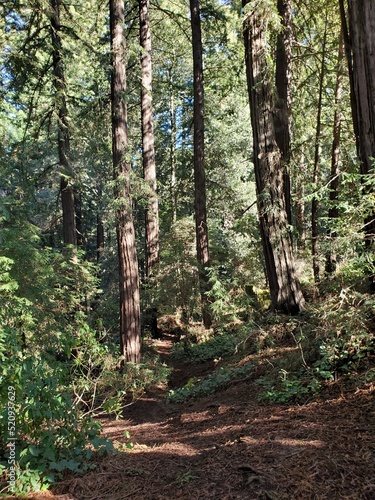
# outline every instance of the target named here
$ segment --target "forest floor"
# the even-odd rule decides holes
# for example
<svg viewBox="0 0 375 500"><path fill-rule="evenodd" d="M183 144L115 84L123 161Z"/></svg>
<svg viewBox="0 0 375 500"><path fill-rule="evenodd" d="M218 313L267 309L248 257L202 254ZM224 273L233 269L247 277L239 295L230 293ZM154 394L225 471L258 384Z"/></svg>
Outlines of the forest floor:
<svg viewBox="0 0 375 500"><path fill-rule="evenodd" d="M166 403L166 393L172 387L181 387L191 378L207 374L212 368L212 363L198 364L181 363L174 367L169 387L160 387L145 395L126 408L124 420L103 419L103 434L114 441L118 448L131 441L134 447L123 453L112 454L100 460L96 469L84 475L69 477L55 487L54 492L35 494L28 497L37 500L120 500L229 499L314 500L375 499L375 388L371 385L352 391L336 383L319 399L302 404L266 405L259 402L257 397L261 388L255 383L260 371L267 369L275 353L269 352L269 358L258 364L253 374L243 380L229 383L217 393L195 401L177 404ZM174 339L166 335L161 341L153 341L153 346L166 362ZM126 430L130 437L124 435Z"/></svg>

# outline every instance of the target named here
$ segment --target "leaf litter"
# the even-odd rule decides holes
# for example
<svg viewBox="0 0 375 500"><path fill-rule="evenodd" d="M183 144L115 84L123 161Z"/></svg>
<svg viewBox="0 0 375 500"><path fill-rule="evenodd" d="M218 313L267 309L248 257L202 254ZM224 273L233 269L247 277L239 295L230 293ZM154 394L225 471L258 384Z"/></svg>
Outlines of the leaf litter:
<svg viewBox="0 0 375 500"><path fill-rule="evenodd" d="M95 470L80 476L70 475L48 492L31 494L26 498L37 500L165 500L171 499L270 500L375 500L375 387L370 383L355 392L334 386L318 400L303 404L266 405L258 401L259 387L255 382L256 372L254 378L230 384L214 394L195 401L173 404L165 402L168 388L158 388L127 407L123 420L103 419L103 435L113 440L119 452L100 459ZM201 368L199 364L184 363L175 373L174 384L199 375ZM168 357L169 340L159 340L156 347Z"/></svg>

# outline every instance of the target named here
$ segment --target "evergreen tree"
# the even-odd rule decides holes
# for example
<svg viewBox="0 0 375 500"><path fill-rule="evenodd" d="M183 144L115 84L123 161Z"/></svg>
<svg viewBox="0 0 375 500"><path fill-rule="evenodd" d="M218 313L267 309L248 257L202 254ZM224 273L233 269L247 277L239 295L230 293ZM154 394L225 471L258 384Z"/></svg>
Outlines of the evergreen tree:
<svg viewBox="0 0 375 500"><path fill-rule="evenodd" d="M373 183L367 178L374 172L375 142L375 59L373 49L375 41L375 5L369 0L354 1L349 0L346 11L343 0L340 0L340 9L345 40L351 90L351 102L353 121L353 126L356 140L357 152L360 163L360 173L364 182L364 192L367 194L374 191ZM366 238L366 244L368 248L372 247L375 233L375 213L372 209L366 217L364 227ZM369 275L371 291L375 288L375 275L372 269Z"/></svg>
<svg viewBox="0 0 375 500"><path fill-rule="evenodd" d="M203 66L203 53L201 35L200 10L199 0L190 0L191 25L192 29L193 60L194 76L194 187L195 199L194 203L195 213L196 240L201 292L202 310L203 322L206 328L210 328L212 321L208 308L207 294L208 290L208 278L207 269L210 264L208 236L206 197L205 162L204 127L204 89Z"/></svg>
<svg viewBox="0 0 375 500"><path fill-rule="evenodd" d="M255 9L252 3L245 0L244 37L248 86L253 134L254 164L256 179L260 228L265 258L266 269L273 307L286 313L296 314L304 308L304 300L296 274L291 240L288 228L281 152L277 144L275 135L274 114L275 109L273 88L267 54L266 32L270 18L275 13L268 9L266 2L261 5L258 1Z"/></svg>
<svg viewBox="0 0 375 500"><path fill-rule="evenodd" d="M329 198L328 221L330 226L327 232L328 240L328 249L326 255L325 271L328 276L332 275L336 271L337 263L337 258L334 241L337 235L336 231L332 229L339 216L338 201L340 178L340 149L342 113L343 77L343 70L344 50L343 37L341 33L338 55L336 84L335 95L335 104L333 124L332 157L331 155L331 169L329 181Z"/></svg>
<svg viewBox="0 0 375 500"><path fill-rule="evenodd" d="M62 52L62 46L60 34L61 28L60 14L61 6L61 0L51 0L52 17L51 18L51 33L53 52L53 65L56 107L58 136L58 153L61 172L60 189L63 217L63 240L65 245L77 245L76 206L73 185L73 172L71 163L70 144L69 121L66 97L66 88L63 57Z"/></svg>
<svg viewBox="0 0 375 500"><path fill-rule="evenodd" d="M113 66L112 75L112 131L113 163L115 187L115 197L117 208L117 236L119 271L120 310L120 349L125 361L139 363L140 359L140 312L138 262L137 258L133 217L132 198L130 188L130 171L131 167L128 155L127 117L126 94L126 61L124 23L124 0L110 0L110 17L112 62Z"/></svg>
<svg viewBox="0 0 375 500"><path fill-rule="evenodd" d="M150 189L149 200L146 207L145 228L145 270L146 278L151 277L155 267L159 261L159 224L156 171L154 139L153 109L152 106L152 72L151 49L151 38L149 14L149 0L139 0L140 38L140 43L142 51L141 58L141 110L142 132L143 172L144 178Z"/></svg>

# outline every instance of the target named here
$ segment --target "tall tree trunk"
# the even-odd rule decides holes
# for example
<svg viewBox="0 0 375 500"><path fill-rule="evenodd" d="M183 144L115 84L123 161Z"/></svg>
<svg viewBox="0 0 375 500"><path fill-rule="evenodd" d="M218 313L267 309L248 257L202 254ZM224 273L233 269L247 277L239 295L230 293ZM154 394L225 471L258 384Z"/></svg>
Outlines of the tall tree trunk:
<svg viewBox="0 0 375 500"><path fill-rule="evenodd" d="M100 185L98 187L98 191L97 195L98 199L97 218L96 229L96 248L97 262L99 262L101 257L104 250L105 238L104 230L104 226L101 214L102 193L102 189Z"/></svg>
<svg viewBox="0 0 375 500"><path fill-rule="evenodd" d="M145 215L145 273L146 279L152 275L156 265L159 261L159 230L158 209L157 186L155 157L153 115L152 102L152 73L151 50L151 36L149 18L149 0L139 0L140 40L140 44L142 49L141 60L141 104L142 126L143 168L144 178L150 189L150 193Z"/></svg>
<svg viewBox="0 0 375 500"><path fill-rule="evenodd" d="M206 206L205 166L204 145L204 90L203 67L203 56L201 34L200 11L199 0L190 0L193 54L194 76L194 167L195 201L195 218L196 234L197 256L199 267L199 273L201 293L203 324L206 328L210 328L212 321L208 308L207 292L209 288L207 269L210 263L209 255L208 234Z"/></svg>
<svg viewBox="0 0 375 500"><path fill-rule="evenodd" d="M325 68L327 28L328 15L326 11L326 17L323 41L321 66L319 78L319 87L318 102L317 119L315 137L314 157L313 174L313 184L315 191L318 187L320 155L321 135L321 117L322 111L323 89L324 84ZM313 274L315 283L318 283L320 279L320 274L318 242L319 238L318 217L318 199L314 196L312 200L311 215L311 247L313 263Z"/></svg>
<svg viewBox="0 0 375 500"><path fill-rule="evenodd" d="M118 205L117 214L117 232L119 271L120 312L120 349L125 361L137 363L140 361L140 311L138 267L133 219L132 200L130 189L130 165L126 157L128 146L127 125L126 88L126 61L124 27L124 0L110 0L110 16L112 63L112 123L113 166L115 185L115 197Z"/></svg>
<svg viewBox="0 0 375 500"><path fill-rule="evenodd" d="M253 136L254 158L259 218L267 273L273 308L286 313L297 314L304 306L304 300L296 274L292 249L292 244L289 232L286 208L282 160L282 156L276 141L274 121L274 92L267 60L265 33L267 26L267 21L261 8L246 13L244 21L244 32L245 54ZM245 0L243 6L247 4Z"/></svg>
<svg viewBox="0 0 375 500"><path fill-rule="evenodd" d="M371 0L348 0L346 13L344 0L340 0L340 9L345 42L351 90L351 102L354 132L356 138L357 152L360 162L360 173L365 176L374 172L373 161L375 154L375 58L374 54L375 40L375 3ZM367 248L373 247L375 233L375 210L365 220L365 235ZM371 270L369 275L371 291L375 288L375 276ZM363 188L368 190L373 188Z"/></svg>
<svg viewBox="0 0 375 500"><path fill-rule="evenodd" d="M276 70L275 81L277 93L275 121L275 135L276 141L282 155L282 159L284 171L284 184L286 208L289 225L292 225L291 198L290 163L291 129L291 90L292 68L292 7L291 0L277 0L278 12L281 18L282 30L277 37L276 64Z"/></svg>
<svg viewBox="0 0 375 500"><path fill-rule="evenodd" d="M75 197L72 183L73 177L73 172L70 160L70 140L68 118L68 112L66 100L66 86L62 53L62 46L60 34L61 29L60 10L61 0L51 0L52 15L51 20L51 34L53 50L53 65L56 108L58 119L58 147L59 163L61 171L60 186L60 190L63 218L63 241L65 245L72 245L76 248L77 242L76 220L75 203Z"/></svg>
<svg viewBox="0 0 375 500"><path fill-rule="evenodd" d="M296 189L295 212L296 228L298 236L298 241L301 248L305 250L306 244L306 227L305 204L305 188L304 184L306 177L306 170L304 149L302 145L302 148L297 172L296 181Z"/></svg>
<svg viewBox="0 0 375 500"><path fill-rule="evenodd" d="M97 215L96 234L97 246L96 254L97 258L97 262L99 262L104 250L104 242L105 244L104 235L104 227L102 219L100 214L98 212Z"/></svg>
<svg viewBox="0 0 375 500"><path fill-rule="evenodd" d="M84 246L85 241L84 239L83 220L81 194L76 190L78 189L74 189L74 196L75 218L76 223L77 245L80 247Z"/></svg>
<svg viewBox="0 0 375 500"><path fill-rule="evenodd" d="M176 136L177 132L176 117L176 110L174 93L173 82L173 71L171 66L169 69L169 107L170 127L171 131L170 142L170 161L171 183L172 216L172 223L175 223L177 219L177 191L176 168Z"/></svg>
<svg viewBox="0 0 375 500"><path fill-rule="evenodd" d="M343 88L343 66L344 52L343 37L341 36L340 41L337 68L337 76L335 94L335 106L333 128L333 135L331 161L331 169L329 186L330 190L329 195L329 200L330 204L328 212L328 219L331 224L337 219L339 215L337 205L339 183L340 163L340 145L341 123L341 103ZM336 232L330 229L327 233L329 247L327 252L326 259L325 271L328 276L334 274L336 270L336 254L333 247L333 242L336 237Z"/></svg>

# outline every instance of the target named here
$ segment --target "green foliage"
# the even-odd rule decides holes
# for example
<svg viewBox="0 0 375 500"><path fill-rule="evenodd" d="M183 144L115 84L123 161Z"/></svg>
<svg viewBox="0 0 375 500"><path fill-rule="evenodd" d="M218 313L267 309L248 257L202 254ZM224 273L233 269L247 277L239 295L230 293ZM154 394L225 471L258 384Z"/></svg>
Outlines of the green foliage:
<svg viewBox="0 0 375 500"><path fill-rule="evenodd" d="M340 22L336 2L300 2L293 11L293 88L291 174L296 202L302 205L318 199L321 260L330 249L338 255L337 276L318 285L324 300L309 305L308 319L284 322L277 314L263 322L261 315L269 306L269 294L264 289L263 250L260 243L255 184L253 177L251 133L244 67L243 18L254 11L269 28L266 33L269 68L275 68L275 37L281 30L274 0L251 0L239 15L239 6L215 0L201 5L205 67L205 156L211 267L209 300L216 330L227 329L195 345L186 325L200 319L200 298L193 215L192 130L193 101L189 20L185 2L162 0L150 10L153 35L154 103L161 239L160 269L142 290L143 310L156 306L159 313L179 316L179 329L189 333L174 349L173 359L198 363L226 359L238 353L281 344L300 328L297 346L298 366L278 366L272 375L261 380L267 401L303 401L333 380L366 368L374 350L374 298L364 294L364 275L374 271L372 249L369 253L363 237L363 220L374 213L374 175L360 176L349 120L342 121L340 190L336 201L329 200L329 175L331 154L337 55ZM7 425L5 410L9 385L16 388L18 492L44 487L64 471L84 471L94 450L106 449L92 416L103 412L121 415L124 405L158 383L165 382L169 369L156 358L144 356L142 364L122 366L118 354L118 280L114 226L116 205L112 200L111 164L110 55L107 12L99 3L81 0L61 8L61 34L74 188L82 196L84 249L70 254L61 248L60 172L57 142L57 113L52 66L49 2L6 2L0 33L2 74L0 133L0 404L0 444L5 450ZM142 168L139 118L139 47L136 23L130 5L127 11L128 80L129 144L126 159L131 163L139 248L143 247L144 209L149 190L139 176ZM170 395L170 400L179 401L208 394L251 369L243 367L222 367L205 380L191 379L187 385ZM321 115L320 170L316 183L309 166L314 165L319 72L325 64ZM97 219L105 224L106 240L99 267L86 260L95 259ZM310 277L309 251L298 253L307 291ZM233 332L233 324L255 321L262 324L258 332L250 334L248 326ZM349 94L345 91L340 107L344 116L350 108ZM335 206L340 216L329 221L326 211ZM321 52L323 37L327 37L324 61ZM335 239L324 237L328 231L335 233ZM366 371L368 380L374 376L371 368Z"/></svg>
<svg viewBox="0 0 375 500"><path fill-rule="evenodd" d="M185 359L195 363L202 363L206 361L218 359L232 356L238 352L245 349L248 340L250 336L249 330L245 327L237 332L231 331L217 334L209 338L198 344L192 344L188 345L184 342L177 343L173 348L171 356L173 360L181 360Z"/></svg>
<svg viewBox="0 0 375 500"><path fill-rule="evenodd" d="M55 253L43 252L38 249L34 238L16 247L10 230L2 232L5 249L15 248L14 256L20 263L22 255L29 263L22 276L14 261L7 257L0 257L0 286L2 290L0 298L0 405L2 409L0 416L0 461L5 467L10 459L6 440L14 436L9 434L9 418L15 418L14 429L16 440L16 456L15 463L17 480L13 491L20 493L46 486L64 470L84 471L93 452L111 450L111 443L100 438L100 425L89 417L85 417L74 402L71 387L71 377L75 375L69 362L73 349L80 349L85 355L90 346L82 349L83 337L90 331L79 309L85 294L85 287L90 281L90 276L85 266ZM14 399L9 406L9 387L14 391ZM60 356L64 361L57 361ZM93 344L90 351L94 352Z"/></svg>
<svg viewBox="0 0 375 500"><path fill-rule="evenodd" d="M100 425L90 418L84 417L74 404L67 388L67 372L62 366L52 369L47 362L34 356L22 354L21 348L13 343L11 358L9 350L11 345L3 331L0 344L0 356L5 359L1 365L0 382L0 402L2 410L0 415L1 455L0 461L6 466L9 454L6 450L6 440L9 435L9 387L15 388L14 413L15 417L17 482L14 491L19 493L28 491L36 486L37 479L40 487L50 482L63 470L81 471L89 467L87 461L95 451L109 451L112 447L111 442L99 438Z"/></svg>
<svg viewBox="0 0 375 500"><path fill-rule="evenodd" d="M169 392L167 399L169 403L180 403L192 399L206 396L213 393L230 382L245 377L253 370L253 366L250 362L238 367L221 367L213 373L202 379L192 379L183 387Z"/></svg>
<svg viewBox="0 0 375 500"><path fill-rule="evenodd" d="M153 292L153 302L160 308L160 312L169 314L179 311L186 322L198 311L199 295L199 288L197 263L195 255L195 230L192 218L185 218L175 223L163 238L161 243L163 249L161 255L162 263L159 268L159 272Z"/></svg>
<svg viewBox="0 0 375 500"><path fill-rule="evenodd" d="M161 364L158 358L153 358L138 364L127 363L123 376L124 384L128 391L135 398L139 397L146 390L162 382L165 383L170 373L170 369L165 364Z"/></svg>
<svg viewBox="0 0 375 500"><path fill-rule="evenodd" d="M343 288L344 284L353 283L358 276L358 272L350 273L351 266L346 266L345 274L321 284L321 288L326 294L314 306L310 305L310 309L306 316L294 319L290 324L282 324L278 318L278 328L286 338L292 336L295 347L284 357L273 360L273 369L257 381L265 390L260 396L260 400L279 403L296 402L303 402L322 391L327 385L345 377L357 384L371 380L372 374L372 360L375 347L375 332L374 328L375 304L373 296L359 292L349 286Z"/></svg>
<svg viewBox="0 0 375 500"><path fill-rule="evenodd" d="M176 481L182 486L194 480L200 478L190 469L186 472L181 474L179 478Z"/></svg>
<svg viewBox="0 0 375 500"><path fill-rule="evenodd" d="M320 309L321 313L321 319L316 332L316 346L318 357L314 364L315 372L324 379L335 379L339 374L356 373L367 357L375 348L375 334L373 326L373 321L375 313L375 302L372 296L364 295L349 288L341 290L340 295L329 299Z"/></svg>
<svg viewBox="0 0 375 500"><path fill-rule="evenodd" d="M85 376L76 376L73 382L73 387L77 404L88 414L112 414L121 418L125 405L129 402L142 396L145 391L167 381L170 371L168 367L160 362L158 358L149 358L145 355L143 358L143 362L138 364L126 363L124 367L120 368L118 356L113 353L107 353L102 357L97 357L95 363L95 367L86 372Z"/></svg>
<svg viewBox="0 0 375 500"><path fill-rule="evenodd" d="M273 0L250 0L245 6L243 10L245 17L254 12L256 12L257 15L262 22L268 22L275 31L280 31L281 27L280 18L274 4Z"/></svg>
<svg viewBox="0 0 375 500"><path fill-rule="evenodd" d="M238 299L236 302L236 288L238 291L238 285L237 280L224 271L220 272L212 268L209 271L209 292L207 293L210 303L210 309L212 312L213 317L217 322L222 324L225 322L235 321L237 319L237 315L239 308Z"/></svg>
<svg viewBox="0 0 375 500"><path fill-rule="evenodd" d="M323 385L316 377L312 377L304 372L301 372L296 374L287 372L286 370L280 369L278 378L276 380L272 377L262 377L257 380L257 383L263 387L265 391L259 396L260 401L265 401L275 403L305 402L307 398L317 394Z"/></svg>

